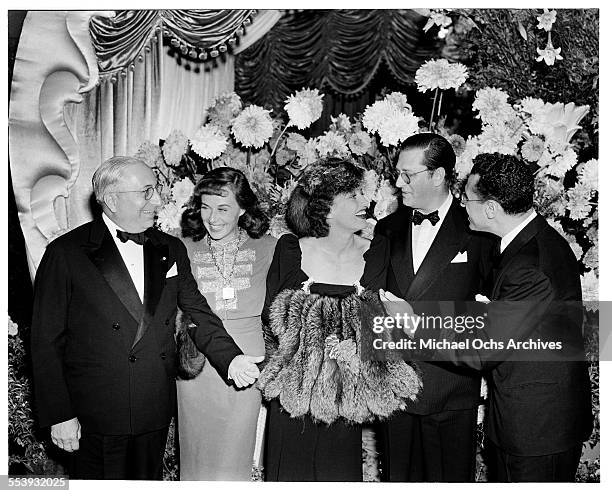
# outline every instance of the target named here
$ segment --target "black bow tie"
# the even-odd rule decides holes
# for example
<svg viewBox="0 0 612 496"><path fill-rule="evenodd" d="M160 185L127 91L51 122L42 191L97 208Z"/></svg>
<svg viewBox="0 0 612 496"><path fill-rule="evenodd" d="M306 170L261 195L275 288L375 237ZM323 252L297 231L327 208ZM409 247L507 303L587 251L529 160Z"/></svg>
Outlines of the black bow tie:
<svg viewBox="0 0 612 496"><path fill-rule="evenodd" d="M440 218L437 210L430 213L426 215L417 210L414 210L413 213L412 221L414 225L420 225L426 218L430 222L433 227L439 222Z"/></svg>
<svg viewBox="0 0 612 496"><path fill-rule="evenodd" d="M146 232L136 233L128 233L123 231L117 230L117 237L120 241L124 243L130 240L140 245L144 245L147 238Z"/></svg>

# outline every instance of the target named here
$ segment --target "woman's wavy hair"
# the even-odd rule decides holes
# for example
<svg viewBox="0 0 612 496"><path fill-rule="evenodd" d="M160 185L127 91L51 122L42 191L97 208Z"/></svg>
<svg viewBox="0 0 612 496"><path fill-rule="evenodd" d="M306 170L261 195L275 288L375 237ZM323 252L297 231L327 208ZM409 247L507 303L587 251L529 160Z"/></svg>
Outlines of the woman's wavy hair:
<svg viewBox="0 0 612 496"><path fill-rule="evenodd" d="M299 237L326 237L329 233L329 226L327 220L334 198L341 194L352 193L362 185L364 171L349 160L337 158L327 158L319 161L308 168L300 178L296 187L291 194L286 211L286 221L289 228Z"/></svg>
<svg viewBox="0 0 612 496"><path fill-rule="evenodd" d="M244 229L251 238L259 238L265 234L269 227L269 220L259 205L259 201L250 186L249 182L241 171L227 167L222 167L206 172L195 187L190 206L183 212L181 221L182 237L190 237L195 241L202 240L207 233L201 215L202 195L208 195L227 196L226 189L232 190L238 204L245 211L238 220L238 226Z"/></svg>

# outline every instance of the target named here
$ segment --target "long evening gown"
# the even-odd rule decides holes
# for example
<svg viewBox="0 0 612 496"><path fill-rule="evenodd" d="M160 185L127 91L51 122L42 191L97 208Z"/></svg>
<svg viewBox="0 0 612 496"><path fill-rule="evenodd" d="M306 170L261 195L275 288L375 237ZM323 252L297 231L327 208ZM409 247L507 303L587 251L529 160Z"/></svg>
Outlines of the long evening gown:
<svg viewBox="0 0 612 496"><path fill-rule="evenodd" d="M226 384L215 369L207 362L201 373L193 380L177 380L178 410L178 424L180 451L180 480L201 480L248 481L251 477L258 416L261 404L261 394L255 386L240 390ZM224 301L222 297L223 282L217 269L206 241L194 242L188 239L184 240L191 261L192 271L201 292L222 321L225 328L245 354L255 356L265 355L260 314L264 303L266 275L273 255L276 239L270 236L254 239L247 236L239 248L231 280L237 296L231 300ZM220 250L216 255L217 263L221 262L222 254Z"/></svg>
<svg viewBox="0 0 612 496"><path fill-rule="evenodd" d="M313 421L309 415L293 418L282 408L277 398L270 402L267 426L267 440L265 448L264 478L268 481L362 481L361 425L350 424L340 419L330 424ZM281 237L278 242L267 279L266 305L263 316L265 322L269 320L268 310L276 295L285 289L298 289L310 278L301 268L302 254L298 238L289 234ZM388 246L386 240L376 237L364 257L366 264L359 284L374 291L383 286L388 255ZM354 286L325 284L313 282L309 289L311 293L342 298L356 291Z"/></svg>

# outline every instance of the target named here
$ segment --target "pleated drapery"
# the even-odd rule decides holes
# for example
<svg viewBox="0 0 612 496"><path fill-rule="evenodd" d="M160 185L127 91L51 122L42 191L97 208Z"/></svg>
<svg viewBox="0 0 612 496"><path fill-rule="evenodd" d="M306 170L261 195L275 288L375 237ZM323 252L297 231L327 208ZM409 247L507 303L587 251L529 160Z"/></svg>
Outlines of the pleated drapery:
<svg viewBox="0 0 612 496"><path fill-rule="evenodd" d="M184 55L189 55L192 59L202 61L225 52L236 44L239 36L244 34L246 26L250 25L257 10L133 10L119 11L111 18L96 17L90 21L90 34L102 75L133 68L136 61L143 56L143 52L155 37L161 33Z"/></svg>
<svg viewBox="0 0 612 496"><path fill-rule="evenodd" d="M397 80L407 85L413 83L415 72L422 63L437 54L442 44L431 32L425 33L422 29L428 18L412 10L342 10L320 11L307 10L287 14L257 43L237 57L235 89L245 101L281 109L285 98L294 91L307 87L331 90L341 95L356 97L366 89L382 64L386 64L389 71Z"/></svg>

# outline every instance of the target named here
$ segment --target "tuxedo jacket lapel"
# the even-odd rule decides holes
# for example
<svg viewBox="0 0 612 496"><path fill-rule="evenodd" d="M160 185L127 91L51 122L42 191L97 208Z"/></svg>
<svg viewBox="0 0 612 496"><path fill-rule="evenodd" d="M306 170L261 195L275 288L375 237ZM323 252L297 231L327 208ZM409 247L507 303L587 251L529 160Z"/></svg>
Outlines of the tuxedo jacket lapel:
<svg viewBox="0 0 612 496"><path fill-rule="evenodd" d="M137 291L134 285L128 270L117 248L117 247L103 221L100 219L93 222L91 230L89 242L84 248L88 256L92 262L97 268L112 290L131 315L137 322L141 321L143 314L143 306Z"/></svg>
<svg viewBox="0 0 612 496"><path fill-rule="evenodd" d="M398 225L394 235L390 240L391 263L398 286L404 296L410 287L414 276L412 249L412 209L405 209L405 215L398 219Z"/></svg>
<svg viewBox="0 0 612 496"><path fill-rule="evenodd" d="M144 245L144 311L143 319L140 324L132 346L135 346L145 333L155 313L163 289L165 285L165 277L168 270L168 246L160 242L154 231L151 229L147 231L148 238Z"/></svg>
<svg viewBox="0 0 612 496"><path fill-rule="evenodd" d="M450 208L419 269L414 277L406 295L406 299L418 299L423 295L439 276L442 271L447 267L459 251L463 251L467 244L468 238L468 234L466 230L462 225L463 221L457 214L457 208L461 208L454 199ZM407 229L411 232L411 226ZM412 259L412 254L410 249L410 255Z"/></svg>
<svg viewBox="0 0 612 496"><path fill-rule="evenodd" d="M505 274L508 270L510 266L509 262L513 259L520 250L526 244L547 224L546 220L539 215L526 225L504 250L500 257L499 265L495 272L495 277L492 292L492 299L496 299L498 295L501 283Z"/></svg>

